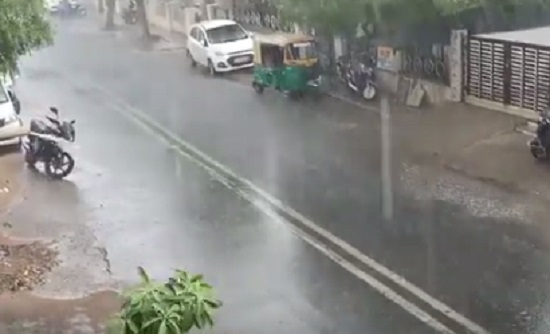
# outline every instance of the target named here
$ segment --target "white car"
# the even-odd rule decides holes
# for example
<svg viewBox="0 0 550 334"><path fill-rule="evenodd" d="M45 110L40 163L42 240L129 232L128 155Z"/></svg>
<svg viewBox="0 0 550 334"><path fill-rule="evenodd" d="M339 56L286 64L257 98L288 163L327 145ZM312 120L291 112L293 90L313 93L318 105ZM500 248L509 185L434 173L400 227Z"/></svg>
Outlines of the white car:
<svg viewBox="0 0 550 334"><path fill-rule="evenodd" d="M2 81L4 80L0 80L0 146L17 145L21 143L21 136L25 134L25 129L23 123L18 115L19 111L19 102L11 89L6 88Z"/></svg>
<svg viewBox="0 0 550 334"><path fill-rule="evenodd" d="M56 11L58 6L59 6L60 0L45 0L44 2L44 6L47 11L51 12Z"/></svg>
<svg viewBox="0 0 550 334"><path fill-rule="evenodd" d="M246 31L243 27L234 21L230 20L209 20L195 24L190 27L189 36L187 43L187 54L192 66L201 65L207 67L212 75L223 72L227 72L245 68L249 68L253 66L253 40L251 34Z"/></svg>

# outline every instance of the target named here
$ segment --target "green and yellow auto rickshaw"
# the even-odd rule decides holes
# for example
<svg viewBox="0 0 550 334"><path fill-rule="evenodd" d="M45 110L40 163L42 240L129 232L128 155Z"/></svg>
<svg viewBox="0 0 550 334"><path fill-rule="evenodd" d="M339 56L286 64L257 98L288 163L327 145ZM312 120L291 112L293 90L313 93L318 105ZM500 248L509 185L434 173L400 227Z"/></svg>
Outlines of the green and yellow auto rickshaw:
<svg viewBox="0 0 550 334"><path fill-rule="evenodd" d="M278 34L260 35L256 35L254 39L254 60L255 64L253 74L253 80L252 85L256 92L261 94L266 87L272 87L290 97L301 97L308 93L319 94L322 77L317 51L315 39L311 36L296 34L276 33Z"/></svg>

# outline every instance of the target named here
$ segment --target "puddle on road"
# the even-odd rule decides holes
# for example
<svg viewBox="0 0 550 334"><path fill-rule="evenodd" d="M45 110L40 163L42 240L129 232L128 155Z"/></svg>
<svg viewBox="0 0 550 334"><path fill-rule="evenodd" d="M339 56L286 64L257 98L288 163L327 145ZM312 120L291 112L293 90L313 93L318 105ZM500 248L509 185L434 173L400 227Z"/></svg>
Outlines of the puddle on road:
<svg viewBox="0 0 550 334"><path fill-rule="evenodd" d="M27 293L23 293L0 295L0 333L5 334L42 333L56 333L60 334L67 333L92 334L105 332L105 325L112 316L120 309L121 301L118 294L112 291L102 291L81 299L67 300L60 300L39 298Z"/></svg>

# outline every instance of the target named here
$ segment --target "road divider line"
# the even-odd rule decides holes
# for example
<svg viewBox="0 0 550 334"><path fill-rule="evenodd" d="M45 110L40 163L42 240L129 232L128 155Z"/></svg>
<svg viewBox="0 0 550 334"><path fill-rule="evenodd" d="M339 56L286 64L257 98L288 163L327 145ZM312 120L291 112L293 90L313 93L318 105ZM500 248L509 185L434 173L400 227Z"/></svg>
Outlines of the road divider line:
<svg viewBox="0 0 550 334"><path fill-rule="evenodd" d="M284 213L339 248L346 253L400 287L407 291L426 304L463 327L473 334L489 334L488 331L408 281L404 278L360 251L332 233L318 225L278 199L274 197L248 180L239 176L228 168L207 155L189 143L185 141L160 124L142 111L134 107L119 96L100 86L91 84L90 86L118 103L112 105L114 109L130 117L134 122L138 122L145 127L149 128L149 132L160 138L165 137L182 147L171 146L179 152L209 171L209 173L221 182L220 175L224 178L224 184L234 191L243 191L232 185L223 174L241 183L247 187L266 203ZM368 275L351 263L349 264L364 275ZM410 313L420 320L424 320L414 313ZM257 199L251 198L250 202L254 204ZM276 214L279 219L283 219L280 215ZM296 225L288 223L291 227ZM153 130L156 129L158 133ZM355 276L359 277L353 272Z"/></svg>
<svg viewBox="0 0 550 334"><path fill-rule="evenodd" d="M129 112L120 107L113 104L109 104L111 108L118 111L133 122L145 132L157 139L160 143L173 149L180 155L195 163L209 174L214 179L246 201L253 205L258 210L276 222L281 223L290 228L294 234L318 251L359 279L377 291L383 296L396 304L402 308L407 312L438 332L445 334L457 334L426 312L400 295L389 287L367 273L363 271L327 246L310 235L302 229L283 218L273 210L270 204L238 187L234 186L223 174L178 147L173 145L167 140L152 129L145 123L131 112Z"/></svg>

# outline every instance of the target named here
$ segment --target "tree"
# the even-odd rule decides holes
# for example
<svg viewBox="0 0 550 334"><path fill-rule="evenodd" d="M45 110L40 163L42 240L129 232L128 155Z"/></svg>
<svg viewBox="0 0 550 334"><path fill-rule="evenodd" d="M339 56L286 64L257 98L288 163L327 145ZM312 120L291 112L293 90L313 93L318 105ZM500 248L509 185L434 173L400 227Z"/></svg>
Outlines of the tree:
<svg viewBox="0 0 550 334"><path fill-rule="evenodd" d="M142 37L145 39L150 39L151 37L149 25L147 15L145 3L145 0L136 0L137 11L138 19L142 28Z"/></svg>
<svg viewBox="0 0 550 334"><path fill-rule="evenodd" d="M317 36L325 39L328 50L328 67L333 67L334 55L335 52L333 40L336 35L352 36L358 25L365 21L367 10L367 5L372 0L279 0L278 2L283 25L296 24L309 29L313 28Z"/></svg>
<svg viewBox="0 0 550 334"><path fill-rule="evenodd" d="M51 44L52 42L52 30L45 16L46 9L43 0L0 0L0 73L4 73L16 71L18 58L29 53L33 50Z"/></svg>
<svg viewBox="0 0 550 334"><path fill-rule="evenodd" d="M116 4L116 0L106 0L106 20L105 29L107 30L111 30L115 28L115 23L114 21Z"/></svg>
<svg viewBox="0 0 550 334"><path fill-rule="evenodd" d="M104 0L97 0L98 13L103 14L105 10L104 5Z"/></svg>
<svg viewBox="0 0 550 334"><path fill-rule="evenodd" d="M359 23L365 20L365 7L369 0L280 0L280 4L281 14L284 21L296 23L312 28L326 36L343 33L351 33Z"/></svg>
<svg viewBox="0 0 550 334"><path fill-rule="evenodd" d="M479 7L484 0L432 0L435 6L442 15L454 15L468 9Z"/></svg>

